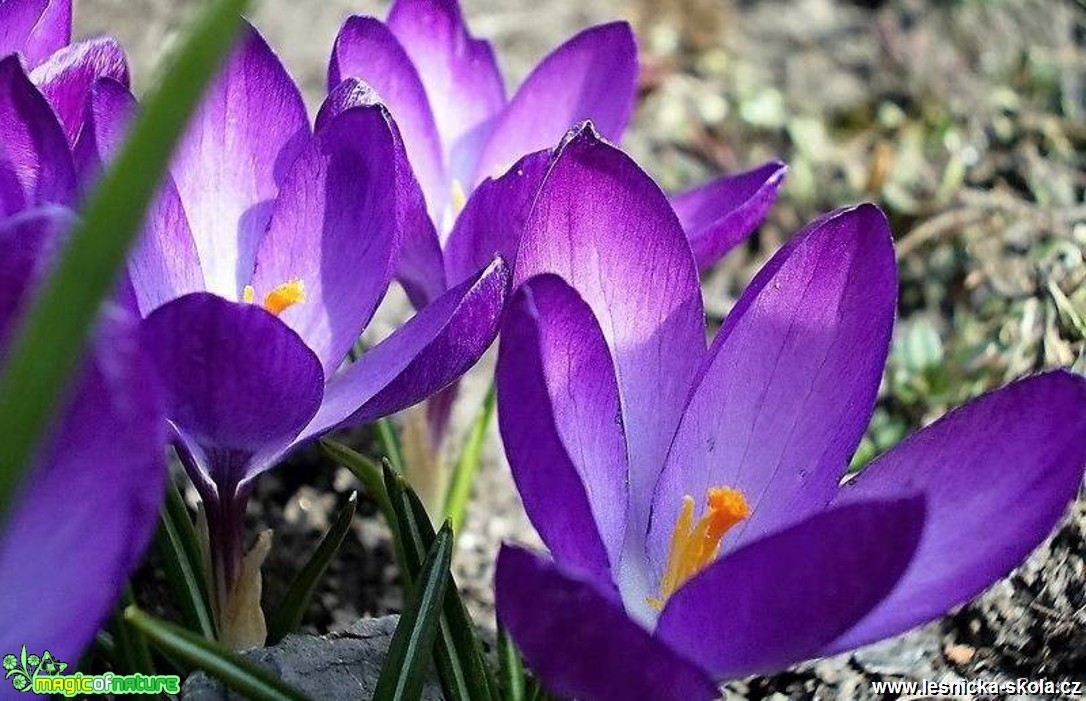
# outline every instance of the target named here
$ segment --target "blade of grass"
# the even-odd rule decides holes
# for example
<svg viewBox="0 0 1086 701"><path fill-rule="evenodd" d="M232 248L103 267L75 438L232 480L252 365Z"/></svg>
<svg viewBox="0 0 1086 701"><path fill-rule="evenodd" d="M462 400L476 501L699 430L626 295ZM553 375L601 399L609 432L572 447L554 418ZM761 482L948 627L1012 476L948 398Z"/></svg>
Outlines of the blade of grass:
<svg viewBox="0 0 1086 701"><path fill-rule="evenodd" d="M484 400L479 414L471 429L453 473L444 504L444 516L451 521L455 537L460 534L475 478L480 464L487 431L495 411L496 397L493 381Z"/></svg>
<svg viewBox="0 0 1086 701"><path fill-rule="evenodd" d="M380 440L389 461L398 473L402 475L406 474L400 441L395 428L391 420L387 418L383 418L376 422L375 426Z"/></svg>
<svg viewBox="0 0 1086 701"><path fill-rule="evenodd" d="M459 596L454 582L450 582L445 597L438 636L435 646L434 660L445 697L453 701L488 701L497 697L492 678L471 620ZM399 527L405 559L400 571L406 587L418 578L423 558L433 544L435 535L431 521L418 497L403 478L386 461L383 476L390 503L400 523Z"/></svg>
<svg viewBox="0 0 1086 701"><path fill-rule="evenodd" d="M140 631L129 626L126 622L124 612L127 608L135 605L135 600L130 584L123 593L120 606L113 616L110 627L113 633L115 664L125 673L151 675L155 674L154 666L146 637Z"/></svg>
<svg viewBox="0 0 1086 701"><path fill-rule="evenodd" d="M525 672L519 653L504 627L499 624L497 641L500 675L504 701L524 701L526 694L526 685Z"/></svg>
<svg viewBox="0 0 1086 701"><path fill-rule="evenodd" d="M424 561L415 587L402 613L380 673L374 696L375 701L415 701L420 698L438 630L446 590L449 583L452 548L452 532L447 522L436 537Z"/></svg>
<svg viewBox="0 0 1086 701"><path fill-rule="evenodd" d="M0 380L0 485L0 517L2 521L34 453L58 406L63 391L78 365L99 306L115 285L129 249L139 232L148 207L157 190L185 124L232 45L247 0L214 0L199 16L158 87L146 100L119 155L92 193L55 268L33 300L10 345Z"/></svg>
<svg viewBox="0 0 1086 701"><path fill-rule="evenodd" d="M194 525L181 496L172 480L168 486L166 501L161 512L160 525L156 538L156 545L169 581L188 627L209 639L216 639L215 621L211 611L207 587L208 580L205 572Z"/></svg>
<svg viewBox="0 0 1086 701"><path fill-rule="evenodd" d="M273 644L298 627L326 570L337 552L350 528L357 506L357 492L352 492L345 506L341 509L311 557L292 582L280 606L271 614L268 626L269 644Z"/></svg>
<svg viewBox="0 0 1086 701"><path fill-rule="evenodd" d="M402 549L402 540L398 532L399 522L389 500L382 476L382 468L368 457L334 441L325 439L320 442L321 450L326 456L351 471L362 484L366 492L377 504L382 513L391 532L397 562L403 571L405 565L405 555Z"/></svg>
<svg viewBox="0 0 1086 701"><path fill-rule="evenodd" d="M275 677L266 669L216 642L205 639L192 632L153 617L134 606L128 606L123 615L128 624L142 632L154 645L168 655L196 669L201 669L220 681L228 688L256 701L306 701L307 697L301 692Z"/></svg>

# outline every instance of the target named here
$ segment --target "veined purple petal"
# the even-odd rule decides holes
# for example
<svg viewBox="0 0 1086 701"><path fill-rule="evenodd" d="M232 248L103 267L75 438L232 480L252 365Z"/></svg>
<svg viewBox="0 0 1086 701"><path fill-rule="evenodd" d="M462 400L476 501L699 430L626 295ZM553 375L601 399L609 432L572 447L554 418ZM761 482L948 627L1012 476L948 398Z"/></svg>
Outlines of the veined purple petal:
<svg viewBox="0 0 1086 701"><path fill-rule="evenodd" d="M80 42L63 48L34 70L30 76L53 107L62 123L69 143L74 144L80 132L86 112L89 92L93 83L98 79L108 78L128 88L129 78L126 56L114 38L103 37Z"/></svg>
<svg viewBox="0 0 1086 701"><path fill-rule="evenodd" d="M0 221L0 279L3 283L0 287L0 364L2 364L9 334L16 319L20 316L29 301L29 294L32 288L51 267L56 253L76 219L74 212L58 205L47 205L39 208L24 211Z"/></svg>
<svg viewBox="0 0 1086 701"><path fill-rule="evenodd" d="M47 101L28 79L16 55L0 60L0 131L3 135L0 145L0 216L6 216L33 206L50 203L72 205L75 200L76 183L69 146L59 123Z"/></svg>
<svg viewBox="0 0 1086 701"><path fill-rule="evenodd" d="M683 656L695 662L718 680L779 671L794 663L818 656L823 647L872 609L891 590L908 565L924 527L923 498L892 501L872 501L826 511L726 555L681 587L669 600L659 620L656 635Z"/></svg>
<svg viewBox="0 0 1086 701"><path fill-rule="evenodd" d="M395 165L398 214L401 242L397 275L415 309L422 309L446 290L446 278L441 247L433 222L428 215L422 190L412 170L400 132L394 121L389 122L395 145ZM323 104L317 119L318 132L336 115L353 107L380 104L379 98L370 87L355 79L347 79L333 90ZM492 257L475 268L473 273L485 265Z"/></svg>
<svg viewBox="0 0 1086 701"><path fill-rule="evenodd" d="M685 494L701 502L711 487L728 486L744 492L753 514L729 536L734 546L767 535L820 509L830 501L869 422L889 345L896 303L896 268L889 226L883 214L872 204L833 213L809 225L772 259L749 286L720 331L686 411L656 489L648 546L657 579L663 573L670 537Z"/></svg>
<svg viewBox="0 0 1086 701"><path fill-rule="evenodd" d="M774 202L787 173L787 167L783 162L775 161L741 174L721 177L701 186L672 196L671 203L691 243L699 268L704 269L712 266L737 245L741 243L760 226Z"/></svg>
<svg viewBox="0 0 1086 701"><path fill-rule="evenodd" d="M282 284L296 278L304 284L305 300L283 311L279 317L300 335L321 361L326 376L331 377L367 325L391 282L398 246L397 203L403 195L397 191L395 142L388 112L380 105L350 109L329 121L310 141L284 182L267 231L258 250L252 284L258 301Z"/></svg>
<svg viewBox="0 0 1086 701"><path fill-rule="evenodd" d="M867 500L918 494L926 498L927 518L920 545L904 577L878 607L827 649L831 652L844 650L899 633L937 617L977 594L1020 563L1049 534L1077 492L1086 464L1086 380L1066 372L1056 372L1024 379L972 401L910 437L866 468L857 479L843 488L834 503L848 504Z"/></svg>
<svg viewBox="0 0 1086 701"><path fill-rule="evenodd" d="M366 423L414 405L451 383L474 365L496 336L509 284L509 272L502 260L497 260L474 278L447 292L345 370L329 381L320 410L299 438L299 442L345 425Z"/></svg>
<svg viewBox="0 0 1086 701"><path fill-rule="evenodd" d="M701 670L626 616L620 604L588 582L521 548L503 545L498 557L495 584L497 614L535 674L542 679L548 691L584 701L609 701L622 698L640 698L658 701L691 701L715 699L719 696L715 685Z"/></svg>
<svg viewBox="0 0 1086 701"><path fill-rule="evenodd" d="M428 99L418 72L404 49L388 27L374 18L353 16L347 20L336 39L329 68L329 91L333 90L346 78L356 78L371 86L391 112L402 134L408 157L425 195L431 217L436 221L444 211L449 195L440 139Z"/></svg>
<svg viewBox="0 0 1086 701"><path fill-rule="evenodd" d="M324 380L318 359L297 334L270 313L253 304L234 303L208 293L196 293L179 298L153 311L143 323L142 340L165 386L168 418L180 429L181 433L211 457L210 473L218 484L239 481L245 474L222 474L216 463L219 457L234 470L249 469L244 459L275 444L292 439L314 415L320 403Z"/></svg>
<svg viewBox="0 0 1086 701"><path fill-rule="evenodd" d="M252 274L257 248L269 222L272 204L287 173L309 138L308 116L300 92L282 64L255 29L246 24L234 53L208 92L179 149L172 171L190 224L203 269L208 290L230 299L238 299Z"/></svg>
<svg viewBox="0 0 1086 701"><path fill-rule="evenodd" d="M7 0L0 4L0 57L13 53L23 53L30 67L39 65L55 52L68 44L71 38L72 18L71 0Z"/></svg>
<svg viewBox="0 0 1086 701"><path fill-rule="evenodd" d="M390 11L386 23L414 64L425 89L440 139L449 177L469 186L476 159L489 131L488 123L504 106L506 101L504 84L490 42L472 37L465 24L457 0L396 0Z"/></svg>
<svg viewBox="0 0 1086 701"><path fill-rule="evenodd" d="M0 538L0 649L17 653L23 644L36 655L45 651L74 665L115 603L155 529L167 474L163 450L165 439L161 402L151 367L139 356L134 319L108 316L102 327L65 412L15 501Z"/></svg>
<svg viewBox="0 0 1086 701"><path fill-rule="evenodd" d="M629 157L603 141L587 126L568 138L558 150L537 199L521 240L514 278L514 287L536 274L551 272L560 276L580 294L598 320L615 365L628 448L630 497L628 534L646 532L652 492L705 350L704 316L696 267L687 240L663 193ZM642 538L627 538L638 559L643 559ZM623 584L623 591L639 589L631 581Z"/></svg>
<svg viewBox="0 0 1086 701"><path fill-rule="evenodd" d="M601 588L614 585L610 564L618 562L625 536L628 497L626 449L614 366L597 321L584 301L558 277L546 274L526 282L514 296L503 322L497 373L499 421L503 443L525 509L556 561L566 568L581 571Z"/></svg>
<svg viewBox="0 0 1086 701"><path fill-rule="evenodd" d="M636 95L638 69L636 44L631 28L624 21L588 28L558 47L533 70L496 121L476 166L470 185L500 174L523 156L553 146L572 126L590 119L605 138L618 143L630 119Z"/></svg>
<svg viewBox="0 0 1086 701"><path fill-rule="evenodd" d="M447 277L451 284L456 284L468 278L497 254L509 260L515 260L521 236L528 216L551 160L551 150L544 150L526 156L500 178L484 180L474 191L456 221L445 246L444 258Z"/></svg>
<svg viewBox="0 0 1086 701"><path fill-rule="evenodd" d="M157 199L152 205L143 233L129 256L127 271L136 310L143 317L166 302L189 293L204 290L203 275L188 221L172 178L167 174ZM99 80L91 87L84 127L77 141L74 154L81 182L86 189L97 177L104 165L111 161L123 143L129 123L137 108L135 99L124 85L106 78Z"/></svg>

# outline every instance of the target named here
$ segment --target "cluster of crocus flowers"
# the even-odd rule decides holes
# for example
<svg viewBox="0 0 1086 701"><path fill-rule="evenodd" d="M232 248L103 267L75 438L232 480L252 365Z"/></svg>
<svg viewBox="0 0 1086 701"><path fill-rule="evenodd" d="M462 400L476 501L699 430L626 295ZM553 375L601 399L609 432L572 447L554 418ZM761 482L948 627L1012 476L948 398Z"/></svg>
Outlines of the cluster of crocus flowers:
<svg viewBox="0 0 1086 701"><path fill-rule="evenodd" d="M1078 489L1086 462L1086 379L1060 371L1029 377L977 399L916 433L842 485L850 461L871 416L891 337L897 294L895 258L887 220L873 204L835 211L809 224L769 261L740 298L708 349L696 266L688 241L662 193L625 155L584 130L557 149L524 228L515 267L515 293L503 323L498 368L499 421L507 455L527 512L554 560L508 545L499 556L496 580L497 614L549 690L580 699L621 699L631 692L652 699L714 699L719 681L779 669L805 659L840 652L899 633L941 615L1007 573L1047 536Z"/></svg>

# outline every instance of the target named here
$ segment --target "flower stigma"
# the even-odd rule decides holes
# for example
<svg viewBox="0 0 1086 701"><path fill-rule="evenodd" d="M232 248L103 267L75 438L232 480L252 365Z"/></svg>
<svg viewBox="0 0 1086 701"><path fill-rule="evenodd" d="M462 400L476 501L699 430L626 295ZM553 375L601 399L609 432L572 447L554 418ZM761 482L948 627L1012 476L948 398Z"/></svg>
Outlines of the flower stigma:
<svg viewBox="0 0 1086 701"><path fill-rule="evenodd" d="M262 304L263 308L277 316L292 306L306 301L304 283L298 278L291 278L290 280L275 287L265 297ZM255 299L255 291L252 285L246 285L243 290L243 300L248 303L253 303Z"/></svg>
<svg viewBox="0 0 1086 701"><path fill-rule="evenodd" d="M695 525L694 520L695 499L690 495L684 496L682 508L673 531L666 570L660 582L659 597L648 597L648 604L659 611L674 592L713 561L718 554L722 538L733 527L750 516L751 510L742 492L729 487L717 487L708 489L706 500L706 510Z"/></svg>

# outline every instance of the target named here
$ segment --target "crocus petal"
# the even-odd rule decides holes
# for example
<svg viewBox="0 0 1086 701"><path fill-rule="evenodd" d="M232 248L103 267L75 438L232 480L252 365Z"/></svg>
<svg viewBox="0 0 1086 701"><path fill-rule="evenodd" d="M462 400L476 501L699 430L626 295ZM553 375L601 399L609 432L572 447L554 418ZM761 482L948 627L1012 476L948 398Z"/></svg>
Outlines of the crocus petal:
<svg viewBox="0 0 1086 701"><path fill-rule="evenodd" d="M503 172L524 155L553 146L574 124L591 119L604 138L619 142L631 116L637 89L637 48L631 28L624 21L588 28L561 45L535 68L497 119L476 166L471 185Z"/></svg>
<svg viewBox="0 0 1086 701"><path fill-rule="evenodd" d="M308 116L299 90L280 62L257 31L247 24L233 54L208 92L181 145L172 170L196 242L208 289L229 299L239 299L252 273L257 247L267 227L274 199L288 171L309 138Z"/></svg>
<svg viewBox="0 0 1086 701"><path fill-rule="evenodd" d="M924 525L923 499L866 502L825 512L727 555L696 576L670 598L660 618L656 635L719 680L777 671L818 654L823 647L867 613L891 590L909 564Z"/></svg>
<svg viewBox="0 0 1086 701"><path fill-rule="evenodd" d="M751 171L731 176L721 177L706 184L673 196L672 205L691 243L699 268L704 269L710 267L736 246L744 241L764 220L775 200L787 172L787 166L780 162L771 162Z"/></svg>
<svg viewBox="0 0 1086 701"><path fill-rule="evenodd" d="M122 48L113 38L103 37L77 43L60 50L32 72L30 77L53 106L63 126L69 143L74 144L83 124L90 89L94 82L101 78L108 78L127 87L129 80L127 61Z"/></svg>
<svg viewBox="0 0 1086 701"><path fill-rule="evenodd" d="M135 308L141 316L145 316L164 303L188 293L204 290L203 275L188 221L172 178L166 175L160 192L149 213L143 234L129 256L127 271ZM91 87L84 127L76 143L75 158L81 181L85 189L98 176L103 166L113 159L123 142L128 125L137 108L135 99L125 86L105 77Z"/></svg>
<svg viewBox="0 0 1086 701"><path fill-rule="evenodd" d="M336 39L329 68L329 91L333 90L346 78L356 78L371 86L390 110L403 136L408 157L425 195L431 216L436 222L444 210L449 195L440 139L428 99L418 72L404 49L388 27L374 18L354 16L348 19Z"/></svg>
<svg viewBox="0 0 1086 701"><path fill-rule="evenodd" d="M244 460L268 446L292 438L314 416L321 398L324 379L318 359L293 330L271 314L256 305L230 302L209 293L196 293L179 298L155 310L143 323L143 342L166 388L167 415L186 437L210 456L224 458L221 463L212 460L212 475L217 483L236 481L245 475L216 473L216 464L230 464L231 469L249 469Z"/></svg>
<svg viewBox="0 0 1086 701"><path fill-rule="evenodd" d="M625 536L627 499L625 439L614 367L601 331L593 313L576 292L556 276L544 275L525 283L512 300L503 323L497 373L499 423L506 452L525 509L556 561L564 567L582 571L602 586L612 585L610 562L617 562Z"/></svg>
<svg viewBox="0 0 1086 701"><path fill-rule="evenodd" d="M48 205L23 212L0 221L0 279L3 283L0 287L0 363L2 363L9 334L15 321L24 310L29 301L32 288L48 270L54 261L55 254L62 244L66 234L76 220L75 213L66 208L54 205Z"/></svg>
<svg viewBox="0 0 1086 701"><path fill-rule="evenodd" d="M55 657L74 665L115 603L155 529L167 473L164 457L164 423L155 379L148 363L139 357L133 319L110 318L102 325L90 362L74 386L73 398L16 501L0 536L0 650L17 653L24 644L35 655L47 650Z"/></svg>
<svg viewBox="0 0 1086 701"><path fill-rule="evenodd" d="M701 501L711 487L730 486L744 492L753 514L729 536L737 544L761 537L824 507L829 502L870 419L889 344L896 301L896 269L890 231L884 215L871 204L830 214L803 230L764 267L741 298L716 339L705 368L684 415L655 494L648 549L658 577L663 571L670 537L685 494Z"/></svg>
<svg viewBox="0 0 1086 701"><path fill-rule="evenodd" d="M471 367L489 346L496 335L509 284L509 272L502 260L497 260L474 278L447 292L329 382L320 411L299 438L298 442L344 425L366 423L414 405L451 383Z"/></svg>
<svg viewBox="0 0 1086 701"><path fill-rule="evenodd" d="M499 178L483 180L468 200L465 208L457 218L453 229L445 245L445 268L450 284L456 284L468 278L497 254L509 260L515 260L521 236L536 195L551 161L550 149L526 156Z"/></svg>
<svg viewBox="0 0 1086 701"><path fill-rule="evenodd" d="M375 312L392 278L398 244L396 178L395 143L387 111L381 105L353 108L332 119L316 135L295 162L283 185L273 213L270 227L259 248L252 284L257 301L288 280L298 279L304 284L305 300L283 311L279 317L298 333L320 359L326 376L332 376Z"/></svg>
<svg viewBox="0 0 1086 701"><path fill-rule="evenodd" d="M927 519L919 548L903 578L889 596L855 627L828 648L832 653L890 636L937 617L974 596L1020 563L1052 530L1079 487L1086 464L1086 380L1062 371L1028 378L981 397L915 434L867 467L858 479L842 488L836 504L912 494L924 495L927 505Z"/></svg>
<svg viewBox="0 0 1086 701"><path fill-rule="evenodd" d="M10 56L0 61L0 132L5 136L0 143L0 216L6 216L35 205L50 203L70 205L74 203L76 184L69 146L59 123L48 103L27 77L17 56Z"/></svg>
<svg viewBox="0 0 1086 701"><path fill-rule="evenodd" d="M622 698L640 698L664 701L692 701L718 698L718 692L711 680L699 669L625 615L620 605L588 582L523 549L504 545L498 555L495 585L497 616L510 633L534 673L538 675L550 692L587 701L605 701Z"/></svg>
<svg viewBox="0 0 1086 701"><path fill-rule="evenodd" d="M402 137L395 121L389 121L395 145L395 165L398 218L401 241L397 276L414 308L421 309L434 300L447 289L441 245L433 223L427 212L423 193L409 162ZM353 107L379 104L379 98L369 86L355 79L347 79L333 90L323 104L316 121L318 131L336 115ZM472 274L485 265L492 257L473 268Z"/></svg>
<svg viewBox="0 0 1086 701"><path fill-rule="evenodd" d="M72 18L71 0L7 0L0 4L0 56L12 53L22 53L31 67L39 65L55 52L68 44L71 38Z"/></svg>
<svg viewBox="0 0 1086 701"><path fill-rule="evenodd" d="M601 140L588 126L574 133L559 149L542 186L521 240L514 278L515 287L535 274L552 272L566 280L588 304L599 323L616 367L630 467L630 532L645 532L652 491L705 348L704 318L696 267L687 240L663 193L629 157ZM637 587L623 583L623 591Z"/></svg>
<svg viewBox="0 0 1086 701"><path fill-rule="evenodd" d="M391 8L386 23L414 64L425 89L444 150L445 161L450 177L467 185L481 146L488 132L487 122L502 109L506 102L504 85L490 42L472 37L465 24L457 0L397 0Z"/></svg>

